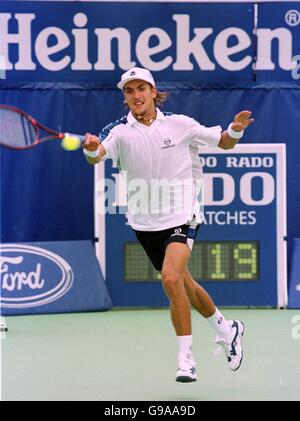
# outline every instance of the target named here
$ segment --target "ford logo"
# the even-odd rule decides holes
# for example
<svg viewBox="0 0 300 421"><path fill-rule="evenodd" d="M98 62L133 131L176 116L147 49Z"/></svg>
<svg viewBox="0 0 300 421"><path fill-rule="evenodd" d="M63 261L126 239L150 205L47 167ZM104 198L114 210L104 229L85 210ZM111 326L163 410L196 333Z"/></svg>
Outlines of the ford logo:
<svg viewBox="0 0 300 421"><path fill-rule="evenodd" d="M44 305L59 299L72 287L74 276L71 266L60 256L48 250L36 246L17 244L6 244L0 246L0 268L1 294L0 303L2 308L23 308L34 307Z"/></svg>

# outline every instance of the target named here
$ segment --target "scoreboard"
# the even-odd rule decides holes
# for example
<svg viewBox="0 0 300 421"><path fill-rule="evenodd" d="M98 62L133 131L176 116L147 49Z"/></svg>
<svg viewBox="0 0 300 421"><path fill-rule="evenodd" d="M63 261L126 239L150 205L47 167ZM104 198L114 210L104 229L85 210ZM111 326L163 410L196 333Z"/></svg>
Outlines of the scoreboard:
<svg viewBox="0 0 300 421"><path fill-rule="evenodd" d="M247 281L255 281L259 279L259 241L196 241L193 247L193 250L189 265L189 269L194 277L196 279L204 281L222 281L226 280ZM160 280L160 274L153 267L143 250L138 243L129 242L125 243L124 263L125 269L124 276L124 280L128 282L133 281L151 281L156 279Z"/></svg>
<svg viewBox="0 0 300 421"><path fill-rule="evenodd" d="M219 148L200 148L199 159L203 165L204 180L201 192L204 205L202 212L203 221L193 248L189 264L189 269L195 280L201 284L212 296L217 305L230 306L258 306L285 307L287 303L286 225L286 165L284 144L244 144L236 146L233 150L225 151ZM126 215L126 187L125 178L121 175L110 160L95 167L95 237L99 239L96 248L97 254L114 306L168 306L168 301L162 289L160 273L154 269L127 222ZM114 189L114 198L109 198L106 191Z"/></svg>

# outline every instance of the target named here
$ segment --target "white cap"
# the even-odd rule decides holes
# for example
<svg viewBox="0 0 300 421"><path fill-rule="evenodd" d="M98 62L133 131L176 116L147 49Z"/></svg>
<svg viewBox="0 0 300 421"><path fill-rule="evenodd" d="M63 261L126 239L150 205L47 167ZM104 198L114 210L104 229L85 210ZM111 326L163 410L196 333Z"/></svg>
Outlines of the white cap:
<svg viewBox="0 0 300 421"><path fill-rule="evenodd" d="M135 67L130 69L122 75L121 80L118 84L117 86L119 89L123 89L124 85L128 82L132 80L141 80L145 81L149 83L153 86L155 87L155 82L152 75L149 70L143 68Z"/></svg>

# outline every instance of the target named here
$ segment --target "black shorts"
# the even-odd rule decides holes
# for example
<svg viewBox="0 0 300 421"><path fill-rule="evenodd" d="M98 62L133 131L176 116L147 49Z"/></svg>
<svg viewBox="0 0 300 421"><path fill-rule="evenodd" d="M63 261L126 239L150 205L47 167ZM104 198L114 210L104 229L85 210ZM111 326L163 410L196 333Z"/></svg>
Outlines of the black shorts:
<svg viewBox="0 0 300 421"><path fill-rule="evenodd" d="M167 245L173 242L183 243L186 244L192 249L193 243L197 235L200 225L200 224L192 228L190 225L184 224L183 225L175 227L160 231L136 231L135 229L136 236L156 270L161 271L165 255L165 252Z"/></svg>

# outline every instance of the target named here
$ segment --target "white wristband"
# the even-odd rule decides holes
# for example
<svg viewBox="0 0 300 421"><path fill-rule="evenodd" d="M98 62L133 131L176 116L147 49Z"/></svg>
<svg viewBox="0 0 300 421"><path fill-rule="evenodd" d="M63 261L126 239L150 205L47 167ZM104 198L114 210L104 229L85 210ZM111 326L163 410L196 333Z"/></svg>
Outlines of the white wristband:
<svg viewBox="0 0 300 421"><path fill-rule="evenodd" d="M244 132L244 130L240 131L236 131L232 129L232 124L234 123L230 123L227 129L227 132L230 137L234 139L239 139L243 136Z"/></svg>
<svg viewBox="0 0 300 421"><path fill-rule="evenodd" d="M92 158L97 158L99 155L99 147L98 149L94 151L90 151L86 149L83 149L84 154L89 157Z"/></svg>

